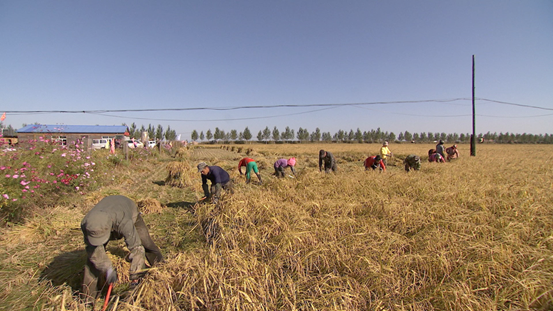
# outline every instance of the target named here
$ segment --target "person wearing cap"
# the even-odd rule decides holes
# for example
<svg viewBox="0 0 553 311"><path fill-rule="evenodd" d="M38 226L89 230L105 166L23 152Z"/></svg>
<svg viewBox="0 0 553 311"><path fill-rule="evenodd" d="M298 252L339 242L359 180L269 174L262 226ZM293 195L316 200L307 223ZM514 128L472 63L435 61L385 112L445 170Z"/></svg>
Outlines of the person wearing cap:
<svg viewBox="0 0 553 311"><path fill-rule="evenodd" d="M229 175L225 170L218 166L209 166L204 162L202 162L197 165L198 170L201 174L202 180L202 188L204 192L204 197L200 200L203 200L211 198L213 203L217 204L220 198L222 190L223 189L231 191L232 189L232 182ZM211 190L207 184L208 179L211 181Z"/></svg>
<svg viewBox="0 0 553 311"><path fill-rule="evenodd" d="M244 158L239 162L238 166L238 170L241 176L243 174L241 169L244 165L246 168L246 173L245 171L246 179L246 183L249 183L251 178L251 174L252 169L257 176L260 184L262 183L261 175L260 175L258 167L256 163L253 159L249 158Z"/></svg>
<svg viewBox="0 0 553 311"><path fill-rule="evenodd" d="M323 162L324 164L325 173L329 173L331 169L334 173L335 172L337 171L337 167L335 159L331 152L326 151L321 149L319 152L319 171L322 172Z"/></svg>
<svg viewBox="0 0 553 311"><path fill-rule="evenodd" d="M285 168L290 167L291 170L295 177L296 173L295 168L296 160L294 157L289 159L288 160L284 158L278 160L274 163L275 175L280 178L285 176Z"/></svg>
<svg viewBox="0 0 553 311"><path fill-rule="evenodd" d="M381 172L386 170L386 167L380 155L375 155L377 156L369 156L364 162L365 169L368 170L372 168L374 170L376 170L378 167Z"/></svg>
<svg viewBox="0 0 553 311"><path fill-rule="evenodd" d="M105 283L109 284L117 282L117 273L106 253L105 247L109 241L124 238L126 245L130 252L129 259L131 263L130 268L130 278L135 284L144 275L145 257L151 266L158 262L163 261L163 256L160 250L153 241L134 201L122 195L112 195L104 198L98 203L86 214L81 223L81 229L83 233L88 257L85 265L82 290L85 297L95 299L101 290Z"/></svg>
<svg viewBox="0 0 553 311"><path fill-rule="evenodd" d="M450 161L451 159L455 159L459 157L459 153L456 144L455 144L450 147L446 148L447 157L447 161Z"/></svg>
<svg viewBox="0 0 553 311"><path fill-rule="evenodd" d="M387 156L392 157L393 155L390 150L388 146L389 145L388 141L384 141L384 142L380 150L380 155L385 165L387 165Z"/></svg>
<svg viewBox="0 0 553 311"><path fill-rule="evenodd" d="M409 154L405 159L403 163L404 163L405 167L405 171L408 172L412 169L419 171L421 167L420 157L416 155L413 154Z"/></svg>
<svg viewBox="0 0 553 311"><path fill-rule="evenodd" d="M446 155L445 157L445 152L444 141L443 140L439 140L438 144L436 146L436 153L438 153L444 160L445 162ZM437 160L436 162L438 162Z"/></svg>

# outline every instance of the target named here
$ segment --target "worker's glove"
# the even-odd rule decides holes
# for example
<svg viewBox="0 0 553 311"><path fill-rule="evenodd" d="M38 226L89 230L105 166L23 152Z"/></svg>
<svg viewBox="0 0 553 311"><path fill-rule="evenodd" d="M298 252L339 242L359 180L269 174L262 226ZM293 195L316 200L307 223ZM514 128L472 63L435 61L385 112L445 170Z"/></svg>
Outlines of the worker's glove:
<svg viewBox="0 0 553 311"><path fill-rule="evenodd" d="M117 273L117 271L111 267L107 270L106 275L106 281L108 284L112 284L117 282L118 278Z"/></svg>

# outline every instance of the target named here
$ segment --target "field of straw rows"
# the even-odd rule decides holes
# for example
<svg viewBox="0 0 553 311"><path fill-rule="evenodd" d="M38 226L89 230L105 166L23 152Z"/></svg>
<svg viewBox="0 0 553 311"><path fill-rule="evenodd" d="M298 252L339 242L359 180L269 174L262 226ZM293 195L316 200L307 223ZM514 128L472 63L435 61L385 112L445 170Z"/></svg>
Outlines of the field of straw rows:
<svg viewBox="0 0 553 311"><path fill-rule="evenodd" d="M128 263L123 259L127 253L123 241L108 244L109 255L119 272L119 280L112 293L106 310L553 310L553 145L478 145L476 157L469 157L469 145L460 145L461 158L445 164L428 163L426 153L432 145L392 144L390 148L394 154L385 173L363 170L362 162L366 156L377 154L378 144L254 144L198 147L119 167L112 175L113 183L87 195L82 201L38 214L24 224L2 229L0 241L0 310L102 310L104 296L93 306L83 304L77 295L86 258L79 224L85 213L102 197L113 194L127 195L139 203L153 239L164 253L167 261L151 269L140 285L131 290L128 285ZM197 204L202 195L200 177L195 167L202 161L225 168L235 180L234 195L225 194L220 205ZM248 154L259 163L264 184L246 184L236 169L237 162ZM272 164L279 158L297 157L297 177L278 179L273 176ZM337 159L339 171L335 174L318 173L318 149L329 149ZM420 155L423 161L421 171L405 173L401 160L411 153Z"/></svg>

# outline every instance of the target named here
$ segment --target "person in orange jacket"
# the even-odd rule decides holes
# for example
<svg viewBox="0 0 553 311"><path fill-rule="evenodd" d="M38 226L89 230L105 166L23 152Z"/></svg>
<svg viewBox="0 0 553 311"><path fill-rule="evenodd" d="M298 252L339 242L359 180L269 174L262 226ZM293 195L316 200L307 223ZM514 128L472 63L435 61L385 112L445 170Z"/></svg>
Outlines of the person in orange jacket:
<svg viewBox="0 0 553 311"><path fill-rule="evenodd" d="M380 155L375 155L377 156L369 156L364 162L365 169L367 170L371 169L376 170L378 167L381 172L386 170L386 167Z"/></svg>

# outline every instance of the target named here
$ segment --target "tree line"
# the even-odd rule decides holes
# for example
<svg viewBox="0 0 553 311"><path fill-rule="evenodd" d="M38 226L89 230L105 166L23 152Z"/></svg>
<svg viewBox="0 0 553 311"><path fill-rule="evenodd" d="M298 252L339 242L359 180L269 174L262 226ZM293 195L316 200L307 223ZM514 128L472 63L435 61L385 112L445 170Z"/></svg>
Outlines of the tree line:
<svg viewBox="0 0 553 311"><path fill-rule="evenodd" d="M131 138L140 139L143 132L148 132L148 136L150 139L163 140L175 141L177 138L176 130L171 129L169 125L166 130L159 124L155 127L149 124L147 129L143 124L139 130L134 122L129 126L122 124L129 129L129 134Z"/></svg>
<svg viewBox="0 0 553 311"><path fill-rule="evenodd" d="M400 132L397 135L393 132L383 131L379 128L368 131L361 131L358 127L355 131L352 129L348 131L340 130L333 134L329 132L323 132L317 127L312 133L306 129L301 127L296 131L287 126L282 132L275 126L271 131L268 126L264 129L259 131L256 138L258 142L331 142L358 143L379 143L384 141L401 142L414 142L418 143L433 142L441 140L447 143L469 143L471 135L467 133L461 133L429 132L412 133L408 131ZM482 142L507 143L532 143L549 144L553 143L553 135L549 134L536 134L495 133L487 132L486 134L477 134L477 141ZM205 133L202 131L193 130L190 138L194 141L223 141L227 142L234 141L250 141L254 137L247 126L241 133L234 129L229 131L222 130L216 127L214 131L208 129Z"/></svg>

